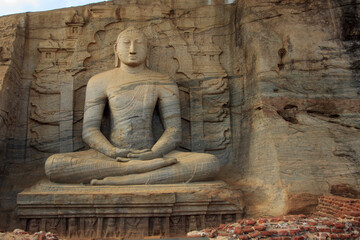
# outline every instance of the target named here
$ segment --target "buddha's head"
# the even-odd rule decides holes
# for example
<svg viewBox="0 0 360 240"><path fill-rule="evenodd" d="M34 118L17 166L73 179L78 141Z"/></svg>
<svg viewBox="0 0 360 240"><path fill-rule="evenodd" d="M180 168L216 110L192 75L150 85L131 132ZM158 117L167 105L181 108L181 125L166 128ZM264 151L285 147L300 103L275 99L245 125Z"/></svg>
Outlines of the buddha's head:
<svg viewBox="0 0 360 240"><path fill-rule="evenodd" d="M129 27L123 31L118 35L115 47L115 66L118 67L120 66L120 62L127 65L131 67L135 67L145 63L147 55L147 39L144 33L138 29L134 27Z"/></svg>

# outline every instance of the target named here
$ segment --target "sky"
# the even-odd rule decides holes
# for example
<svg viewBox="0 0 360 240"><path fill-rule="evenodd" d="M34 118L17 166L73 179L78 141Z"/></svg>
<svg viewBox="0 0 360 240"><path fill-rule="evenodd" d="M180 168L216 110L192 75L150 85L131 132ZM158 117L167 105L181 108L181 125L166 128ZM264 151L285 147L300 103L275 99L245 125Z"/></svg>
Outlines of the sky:
<svg viewBox="0 0 360 240"><path fill-rule="evenodd" d="M0 16L18 13L29 12L43 11L61 8L84 5L97 2L102 2L108 0L0 0ZM226 0L227 3L231 3L235 0ZM208 0L209 4L212 0Z"/></svg>
<svg viewBox="0 0 360 240"><path fill-rule="evenodd" d="M0 0L0 16L18 13L27 12L43 11L61 8L76 6L85 5L90 3L106 1L107 0Z"/></svg>

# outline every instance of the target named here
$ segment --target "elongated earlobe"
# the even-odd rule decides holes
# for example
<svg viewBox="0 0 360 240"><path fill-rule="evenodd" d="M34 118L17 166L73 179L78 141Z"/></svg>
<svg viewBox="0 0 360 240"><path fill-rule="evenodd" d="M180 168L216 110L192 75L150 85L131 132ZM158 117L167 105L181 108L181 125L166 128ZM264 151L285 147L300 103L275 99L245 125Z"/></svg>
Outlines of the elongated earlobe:
<svg viewBox="0 0 360 240"><path fill-rule="evenodd" d="M117 44L115 44L114 47L115 63L115 66L116 68L120 66L120 63L118 55L116 49L117 48Z"/></svg>

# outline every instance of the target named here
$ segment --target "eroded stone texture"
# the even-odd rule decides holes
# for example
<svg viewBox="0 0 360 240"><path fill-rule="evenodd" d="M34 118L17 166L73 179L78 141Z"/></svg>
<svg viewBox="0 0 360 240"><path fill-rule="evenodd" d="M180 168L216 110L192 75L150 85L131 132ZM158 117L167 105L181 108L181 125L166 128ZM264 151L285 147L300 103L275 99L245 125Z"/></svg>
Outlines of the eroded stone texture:
<svg viewBox="0 0 360 240"><path fill-rule="evenodd" d="M358 190L359 186L359 116L359 69L358 65L359 53L359 23L359 14L358 1L302 1L238 1L235 42L236 50L234 62L238 75L230 82L233 138L235 161L239 169L239 183L251 200L247 204L250 212L268 214L270 205L272 214L281 213L285 209L291 213L309 207L313 209L315 200L319 194L330 192L333 185L344 183Z"/></svg>
<svg viewBox="0 0 360 240"><path fill-rule="evenodd" d="M113 46L118 33L133 22L149 36L150 46L147 64L151 70L169 75L176 80L180 90L183 138L182 149L215 154L223 165L231 163L220 172L220 177L244 191L248 215L279 215L287 212L310 211L317 196L334 191L343 184L353 192L359 192L359 56L359 0L325 1L306 0L282 1L239 0L232 5L224 5L217 1L188 1L117 1L109 2L48 12L27 14L23 25L15 23L19 26L26 26L26 35L12 29L17 39L25 35L25 44L13 49L23 51L23 65L19 64L17 81L11 81L5 76L1 81L11 87L9 91L1 91L1 99L12 99L5 102L6 108L16 105L17 118L10 121L5 131L13 137L2 136L7 146L7 152L19 154L5 157L2 152L1 211L15 209L14 201L17 192L33 184L44 176L43 165L46 158L55 153L88 149L81 140L85 90L88 80L96 74L114 68ZM19 98L11 98L18 89L22 89ZM14 16L0 18L0 22L5 23ZM103 125L104 133L109 129L105 118ZM152 121L159 126L160 119L156 118ZM169 224L178 224L177 219L172 219ZM22 144L26 138L28 145L25 149ZM155 135L161 133L161 129L154 129ZM9 221L3 220L2 226L6 227ZM2 219L11 219L7 213ZM19 80L19 88L14 85Z"/></svg>
<svg viewBox="0 0 360 240"><path fill-rule="evenodd" d="M217 226L222 223L232 222L241 217L243 212L242 194L229 188L224 182L219 181L183 184L170 184L134 186L89 186L69 184L60 184L52 183L47 180L39 183L31 188L24 191L18 195L18 215L21 219L23 229L31 233L38 231L49 231L61 237L76 238L104 238L108 237L119 238L142 238L150 236L185 236L186 232L207 227Z"/></svg>
<svg viewBox="0 0 360 240"><path fill-rule="evenodd" d="M2 17L0 21L0 190L0 202L1 207L0 214L0 225L5 226L9 223L13 223L14 217L13 211L17 205L14 202L17 192L25 186L17 179L22 177L27 169L21 169L21 165L24 161L27 118L22 114L26 112L28 101L28 90L29 82L23 79L22 69L25 37L25 26L26 18L24 14Z"/></svg>

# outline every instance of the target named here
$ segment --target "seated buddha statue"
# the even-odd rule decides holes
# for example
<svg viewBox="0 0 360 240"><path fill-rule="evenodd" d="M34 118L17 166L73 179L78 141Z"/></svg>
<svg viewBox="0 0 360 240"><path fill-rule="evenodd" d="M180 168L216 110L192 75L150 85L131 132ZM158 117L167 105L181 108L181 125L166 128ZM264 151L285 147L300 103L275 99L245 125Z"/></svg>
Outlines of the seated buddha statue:
<svg viewBox="0 0 360 240"><path fill-rule="evenodd" d="M144 33L131 26L119 34L115 46L116 68L96 75L89 80L86 91L85 105L82 136L85 143L87 143L90 149L85 151L55 154L46 159L45 170L47 176L51 181L59 183L89 183L93 185L123 185L179 183L206 180L214 176L219 171L219 160L211 154L179 151L175 149L181 141L181 126L179 93L177 85L169 76L148 69L145 64L147 53L147 39ZM152 120L155 107L158 107L160 116L164 127L164 131L158 140L154 141L152 129ZM104 109L107 102L110 110L110 135L108 139L100 130Z"/></svg>

